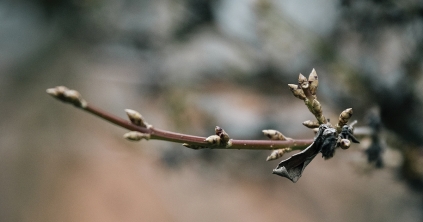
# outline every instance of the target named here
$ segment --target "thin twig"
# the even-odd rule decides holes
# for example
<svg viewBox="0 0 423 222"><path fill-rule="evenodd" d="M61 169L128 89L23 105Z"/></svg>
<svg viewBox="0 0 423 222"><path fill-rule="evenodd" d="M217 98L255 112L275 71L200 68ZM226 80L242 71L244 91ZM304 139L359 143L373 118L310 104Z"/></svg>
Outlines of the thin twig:
<svg viewBox="0 0 423 222"><path fill-rule="evenodd" d="M201 148L209 147L215 149L238 149L261 150L271 150L290 147L293 150L301 150L310 145L313 141L313 139L295 139L283 141L273 140L237 140L231 139L231 146L213 146L208 142L206 141L206 137L195 136L167 131L155 128L150 125L144 127L133 124L132 122L114 115L88 104L80 95L77 91L67 89L66 87L55 87L57 88L48 89L47 93L60 100L60 101L73 104L74 106L90 113L107 121L129 130L151 135L149 139L161 140L179 143L188 144L193 148ZM73 93L66 93L70 91Z"/></svg>

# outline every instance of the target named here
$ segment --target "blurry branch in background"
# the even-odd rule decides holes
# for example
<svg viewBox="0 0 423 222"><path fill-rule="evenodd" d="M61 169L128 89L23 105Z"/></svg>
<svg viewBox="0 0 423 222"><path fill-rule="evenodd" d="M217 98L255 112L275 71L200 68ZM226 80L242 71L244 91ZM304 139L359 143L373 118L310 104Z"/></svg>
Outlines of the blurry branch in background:
<svg viewBox="0 0 423 222"><path fill-rule="evenodd" d="M272 173L288 178L295 183L301 176L302 172L315 156L320 152L325 159L332 158L336 148L348 149L352 143L359 143L353 134L353 127L356 121L349 125L347 123L352 115L352 109L350 108L343 111L339 117L338 123L334 126L323 116L322 107L316 96L318 85L318 77L316 71L313 69L308 79L301 74L299 76L298 85L292 84L288 84L294 96L304 101L305 104L309 110L315 117L317 121L308 120L303 123L303 125L314 130L316 133L315 139L294 139L284 136L281 132L271 129L263 130L264 135L272 140L239 140L231 139L229 135L226 131L217 125L215 129L215 134L208 137L204 137L182 134L158 129L147 123L144 119L141 114L134 110L126 109L129 121L110 114L100 109L94 107L84 100L79 92L67 88L63 86L47 89L47 93L63 102L69 103L96 116L129 130L131 130L123 136L128 140L135 141L155 139L179 143L188 148L195 149L211 148L212 149L239 149L262 150L274 150L267 159L267 161L277 159L281 157L286 153L295 150L304 150L287 159L283 160Z"/></svg>

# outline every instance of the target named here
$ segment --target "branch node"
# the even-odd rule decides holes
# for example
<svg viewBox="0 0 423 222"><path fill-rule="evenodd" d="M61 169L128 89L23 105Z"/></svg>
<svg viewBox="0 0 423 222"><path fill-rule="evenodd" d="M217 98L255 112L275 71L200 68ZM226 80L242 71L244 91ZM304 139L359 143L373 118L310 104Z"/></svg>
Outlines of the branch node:
<svg viewBox="0 0 423 222"><path fill-rule="evenodd" d="M223 147L228 148L232 146L232 141L229 136L225 131L225 130L218 126L216 126L215 129L215 134L217 135L213 135L208 137L203 141L207 142L213 146L210 148Z"/></svg>
<svg viewBox="0 0 423 222"><path fill-rule="evenodd" d="M274 140L291 141L292 139L283 135L281 132L274 130L264 130L262 131L269 139ZM266 161L275 160L281 157L286 153L292 151L292 150L289 146L288 148L284 148L275 150L274 149L271 153L267 158Z"/></svg>
<svg viewBox="0 0 423 222"><path fill-rule="evenodd" d="M203 141L210 143L208 144L219 146L221 142L221 138L220 137L216 135L213 135L208 137Z"/></svg>

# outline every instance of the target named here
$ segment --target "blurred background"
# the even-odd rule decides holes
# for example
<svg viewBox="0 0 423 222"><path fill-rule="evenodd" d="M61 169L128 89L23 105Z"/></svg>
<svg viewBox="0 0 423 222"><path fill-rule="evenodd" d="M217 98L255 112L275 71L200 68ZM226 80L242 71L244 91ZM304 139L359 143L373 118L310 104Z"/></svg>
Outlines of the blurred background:
<svg viewBox="0 0 423 222"><path fill-rule="evenodd" d="M149 0L2 0L0 4L0 128L0 221L423 221L423 3L418 0L355 0ZM177 144L160 141L133 143L121 138L127 131L52 99L45 92L46 88L62 85L78 90L88 102L123 117L125 108L137 110L157 128L202 136L213 135L215 125L222 126L235 139L266 139L260 131L264 129L276 129L292 138L313 138L313 132L302 126L301 122L313 118L302 102L292 96L286 84L297 82L299 72L307 76L315 67L320 79L318 95L323 106L324 114L335 123L341 110L352 107L359 126L371 126L377 134L346 150L338 150L334 158L326 161L318 157L309 165L298 183L270 174L280 161L264 161L271 151L191 150Z"/></svg>

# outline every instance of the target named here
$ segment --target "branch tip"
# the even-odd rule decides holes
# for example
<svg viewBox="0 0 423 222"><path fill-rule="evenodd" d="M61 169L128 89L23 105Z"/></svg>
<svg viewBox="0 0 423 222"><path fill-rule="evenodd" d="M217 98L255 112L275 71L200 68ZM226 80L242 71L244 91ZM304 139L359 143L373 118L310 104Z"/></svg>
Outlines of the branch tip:
<svg viewBox="0 0 423 222"><path fill-rule="evenodd" d="M54 88L50 88L46 90L47 93L55 98L60 100L60 101L73 104L75 106L85 109L87 106L87 102L83 99L81 95L78 91L69 89L67 87L63 86L58 86Z"/></svg>
<svg viewBox="0 0 423 222"><path fill-rule="evenodd" d="M219 146L221 142L221 138L217 135L213 135L208 137L203 141L207 142L212 145L216 145Z"/></svg>

